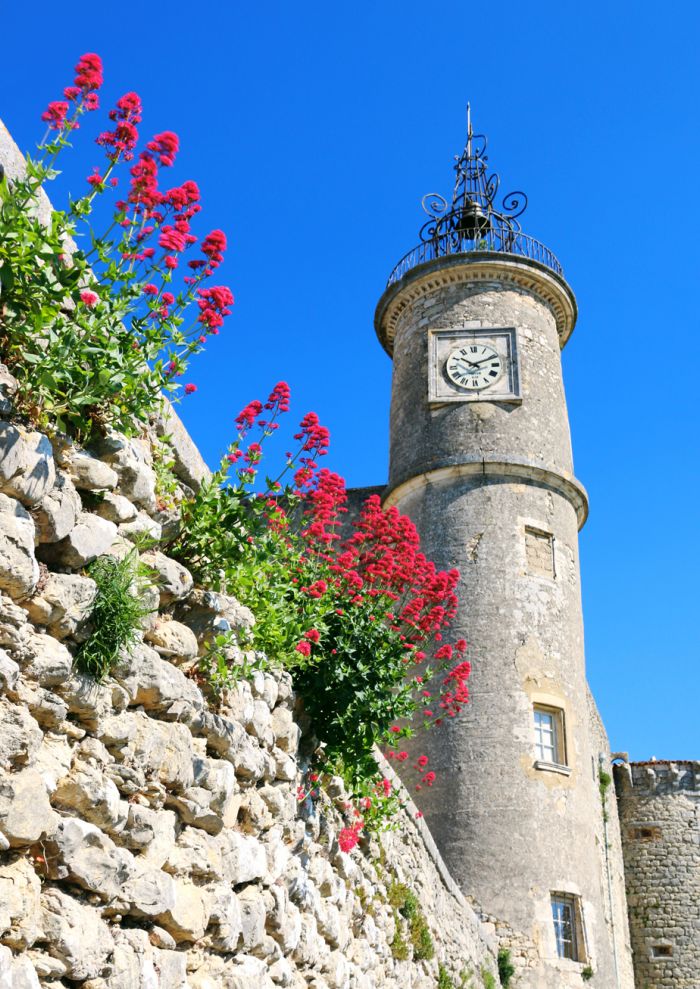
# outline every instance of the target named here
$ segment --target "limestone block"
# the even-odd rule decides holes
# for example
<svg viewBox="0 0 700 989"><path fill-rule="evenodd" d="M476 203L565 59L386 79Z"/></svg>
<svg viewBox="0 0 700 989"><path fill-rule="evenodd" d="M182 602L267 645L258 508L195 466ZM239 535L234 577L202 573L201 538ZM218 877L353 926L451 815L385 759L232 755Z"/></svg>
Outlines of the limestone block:
<svg viewBox="0 0 700 989"><path fill-rule="evenodd" d="M85 674L74 672L62 683L57 685L56 690L67 705L70 713L92 729L96 729L102 721L110 718L113 712L116 685L112 682L98 683Z"/></svg>
<svg viewBox="0 0 700 989"><path fill-rule="evenodd" d="M16 393L18 386L17 380L9 371L6 365L0 363L0 415L9 416L13 410L13 405L12 398Z"/></svg>
<svg viewBox="0 0 700 989"><path fill-rule="evenodd" d="M106 970L108 960L114 950L114 939L107 924L102 920L97 910L82 903L57 888L48 887L41 895L41 923L47 937L49 953L64 964L66 977L71 980L79 980L97 977Z"/></svg>
<svg viewBox="0 0 700 989"><path fill-rule="evenodd" d="M154 627L147 632L145 637L161 656L171 658L174 663L190 663L198 658L198 645L196 637L189 627L177 621L161 618L156 620Z"/></svg>
<svg viewBox="0 0 700 989"><path fill-rule="evenodd" d="M273 748L272 755L274 762L275 779L291 782L295 780L297 767L295 762L288 754L277 748Z"/></svg>
<svg viewBox="0 0 700 989"><path fill-rule="evenodd" d="M8 841L11 847L18 847L31 844L54 832L59 822L59 818L51 808L46 786L40 773L33 768L28 768L19 772L0 776L0 831Z"/></svg>
<svg viewBox="0 0 700 989"><path fill-rule="evenodd" d="M26 610L13 602L9 597L0 592L0 646L11 650L22 651L29 636L33 630L29 623Z"/></svg>
<svg viewBox="0 0 700 989"><path fill-rule="evenodd" d="M24 675L36 681L42 686L55 686L62 685L70 675L73 664L73 656L65 645L50 635L38 633L31 633L27 641L24 654L21 658L21 667Z"/></svg>
<svg viewBox="0 0 700 989"><path fill-rule="evenodd" d="M292 712L287 707L277 707L272 713L271 727L275 740L275 745L284 752L290 755L295 755L301 735L301 730L294 720Z"/></svg>
<svg viewBox="0 0 700 989"><path fill-rule="evenodd" d="M60 541L52 544L44 544L40 549L41 558L46 562L79 570L98 557L108 552L117 534L117 525L95 515L83 512L78 517L76 524L67 536Z"/></svg>
<svg viewBox="0 0 700 989"><path fill-rule="evenodd" d="M164 911L170 911L177 906L177 893L172 877L138 858L131 857L133 864L133 869L121 888L121 896L129 902L129 912L140 917L156 918L162 915Z"/></svg>
<svg viewBox="0 0 700 989"><path fill-rule="evenodd" d="M0 649L0 691L6 692L15 690L19 674L19 667L17 663L11 659L4 649Z"/></svg>
<svg viewBox="0 0 700 989"><path fill-rule="evenodd" d="M241 923L242 947L249 952L262 945L265 934L265 925L267 913L267 906L265 893L255 885L249 885L239 894L238 899L240 909Z"/></svg>
<svg viewBox="0 0 700 989"><path fill-rule="evenodd" d="M52 797L52 803L54 807L83 818L106 832L122 831L127 822L129 805L121 799L119 791L114 783L104 775L102 770L79 761L70 772L59 781Z"/></svg>
<svg viewBox="0 0 700 989"><path fill-rule="evenodd" d="M284 955L288 955L296 949L301 936L301 914L297 906L290 901L289 895L284 886L274 885L270 887L270 892L274 905L267 915L266 928L269 934L275 939L282 949Z"/></svg>
<svg viewBox="0 0 700 989"><path fill-rule="evenodd" d="M30 962L39 978L45 986L47 984L45 980L59 979L67 973L67 966L57 958L53 957L45 952L37 949L32 949L27 952L26 957ZM51 986L58 985L63 985L60 983L49 982Z"/></svg>
<svg viewBox="0 0 700 989"><path fill-rule="evenodd" d="M119 479L116 473L106 463L75 447L70 447L59 456L61 464L71 478L76 489L91 491L111 490L116 487Z"/></svg>
<svg viewBox="0 0 700 989"><path fill-rule="evenodd" d="M221 834L222 866L222 878L234 885L264 878L267 870L267 859L264 846L257 838L232 830L226 830Z"/></svg>
<svg viewBox="0 0 700 989"><path fill-rule="evenodd" d="M13 425L5 421L0 421L0 490L9 495L18 499L28 507L37 504L54 485L56 475L52 449L48 438L41 433L27 430L23 427Z"/></svg>
<svg viewBox="0 0 700 989"><path fill-rule="evenodd" d="M245 730L237 721L219 715L207 709L203 709L193 721L190 726L193 733L202 736L206 739L208 748L221 757L233 762L240 749L245 745L249 745Z"/></svg>
<svg viewBox="0 0 700 989"><path fill-rule="evenodd" d="M188 596L192 590L194 582L192 576L186 568L176 561L157 551L150 551L143 554L141 558L143 563L150 567L156 574L156 580L160 593L160 607L165 607Z"/></svg>
<svg viewBox="0 0 700 989"><path fill-rule="evenodd" d="M208 924L211 910L211 898L207 891L183 880L173 880L168 876L174 888L174 903L169 908L158 915L157 920L175 939L178 943L184 941L195 941L203 936Z"/></svg>
<svg viewBox="0 0 700 989"><path fill-rule="evenodd" d="M223 845L222 840L209 835L200 829L185 826L169 850L163 868L173 875L190 878L199 882L216 880L222 875L223 861Z"/></svg>
<svg viewBox="0 0 700 989"><path fill-rule="evenodd" d="M94 510L96 514L118 525L122 523L133 521L138 516L138 509L125 497L112 491L107 491L96 505Z"/></svg>
<svg viewBox="0 0 700 989"><path fill-rule="evenodd" d="M16 692L18 700L21 704L26 705L30 713L45 730L50 730L58 728L63 724L68 712L67 706L56 693L22 679L18 683Z"/></svg>
<svg viewBox="0 0 700 989"><path fill-rule="evenodd" d="M43 934L39 914L41 883L36 873L27 859L21 858L0 867L0 941L16 950L24 950L34 944Z"/></svg>
<svg viewBox="0 0 700 989"><path fill-rule="evenodd" d="M272 826L274 821L267 804L256 789L252 788L244 791L242 795L239 815L240 825L245 832L255 834L261 834Z"/></svg>
<svg viewBox="0 0 700 989"><path fill-rule="evenodd" d="M207 887L207 892L210 898L211 906L210 922L212 926L210 937L211 946L218 951L232 953L236 951L242 931L242 920L241 911L237 896L227 884L218 883Z"/></svg>
<svg viewBox="0 0 700 989"><path fill-rule="evenodd" d="M276 825L264 834L263 840L267 861L266 883L271 884L283 881L288 869L292 854L290 848L295 847L296 834L290 835L289 830L280 825ZM299 822L303 826L303 822Z"/></svg>
<svg viewBox="0 0 700 989"><path fill-rule="evenodd" d="M35 530L34 522L25 508L17 501L0 493L0 590L8 593L13 598L23 598L31 593L39 580L39 568L34 552Z"/></svg>
<svg viewBox="0 0 700 989"><path fill-rule="evenodd" d="M207 770L205 777L200 781L200 785L210 791L212 796L210 805L212 810L218 813L225 827L232 827L236 822L241 801L241 795L236 778L233 766L228 762L221 760L206 760Z"/></svg>
<svg viewBox="0 0 700 989"><path fill-rule="evenodd" d="M161 868L169 859L175 846L176 834L176 814L168 810L157 810L137 804L130 804L127 826L118 839L132 850L140 852L142 858L155 868Z"/></svg>
<svg viewBox="0 0 700 989"><path fill-rule="evenodd" d="M129 745L129 760L145 773L156 777L166 788L175 792L180 792L192 785L194 776L192 764L194 755L192 745L192 735L184 724L158 722L141 713L134 715L134 735Z"/></svg>
<svg viewBox="0 0 700 989"><path fill-rule="evenodd" d="M177 810L180 817L185 823L201 829L212 835L218 835L223 827L223 822L219 814L211 807L212 799L212 793L202 787L193 786L187 789L180 795L169 795L167 799L167 805Z"/></svg>
<svg viewBox="0 0 700 989"><path fill-rule="evenodd" d="M0 767L5 769L16 768L30 762L41 744L43 737L43 732L34 718L22 707L11 703L4 698L0 698Z"/></svg>
<svg viewBox="0 0 700 989"><path fill-rule="evenodd" d="M68 771L72 762L74 750L65 735L61 734L46 733L32 761L32 768L40 773L49 794L53 794L60 780Z"/></svg>
<svg viewBox="0 0 700 989"><path fill-rule="evenodd" d="M265 746L271 748L274 742L274 738L271 726L271 717L270 710L266 702L261 699L253 700L252 708L249 715L244 722L245 727L249 734L253 735Z"/></svg>
<svg viewBox="0 0 700 989"><path fill-rule="evenodd" d="M264 960L239 953L231 960L215 955L206 955L201 966L189 976L190 989L274 989L274 985L267 973L267 966Z"/></svg>
<svg viewBox="0 0 700 989"><path fill-rule="evenodd" d="M174 616L189 626L201 641L215 634L233 629L245 633L253 627L255 620L251 612L234 598L217 592L195 589L187 599L178 606Z"/></svg>
<svg viewBox="0 0 700 989"><path fill-rule="evenodd" d="M23 956L14 958L9 948L0 944L0 989L41 989L38 977L28 958Z"/></svg>
<svg viewBox="0 0 700 989"><path fill-rule="evenodd" d="M68 474L61 470L57 470L54 485L32 509L31 513L35 522L38 543L51 543L59 541L67 536L75 525L82 510L82 503L79 495Z"/></svg>
<svg viewBox="0 0 700 989"><path fill-rule="evenodd" d="M31 620L38 625L45 626L50 635L59 639L74 636L80 625L89 616L96 593L96 584L92 579L75 574L66 574L50 573L41 590L25 602L25 608Z"/></svg>
<svg viewBox="0 0 700 989"><path fill-rule="evenodd" d="M155 650L144 644L137 644L129 651L124 651L112 671L113 678L124 687L130 695L132 703L143 706L146 710L161 713L166 712L176 702L184 703L192 714L204 707L204 700L200 691L193 681L189 679L174 665L162 659Z"/></svg>
<svg viewBox="0 0 700 989"><path fill-rule="evenodd" d="M127 538L132 539L136 536L146 536L156 541L160 540L162 536L162 528L159 522L155 521L146 511L139 511L133 520L127 522L121 523L118 527L119 534Z"/></svg>

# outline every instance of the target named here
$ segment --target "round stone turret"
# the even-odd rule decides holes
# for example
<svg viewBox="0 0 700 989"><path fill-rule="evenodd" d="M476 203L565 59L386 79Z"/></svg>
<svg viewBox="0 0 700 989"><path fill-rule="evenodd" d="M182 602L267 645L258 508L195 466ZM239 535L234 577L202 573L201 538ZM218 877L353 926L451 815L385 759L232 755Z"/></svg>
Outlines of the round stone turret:
<svg viewBox="0 0 700 989"><path fill-rule="evenodd" d="M426 752L438 780L416 796L432 833L455 879L496 924L502 946L511 948L522 989L578 986L593 972L598 986L632 989L623 894L611 878L599 784L600 746L591 733L584 659L577 534L587 515L586 492L574 476L560 353L576 322L576 302L553 255L521 232L514 218L492 205L497 181L486 175L484 147L470 131L466 150L457 163L457 181L451 209L429 197L434 219L425 226L423 243L399 263L378 306L375 325L381 343L393 359L390 477L383 501L409 515L417 525L426 554L441 567L460 569L459 609L451 635L468 639L471 701L462 715L417 739L415 751Z"/></svg>

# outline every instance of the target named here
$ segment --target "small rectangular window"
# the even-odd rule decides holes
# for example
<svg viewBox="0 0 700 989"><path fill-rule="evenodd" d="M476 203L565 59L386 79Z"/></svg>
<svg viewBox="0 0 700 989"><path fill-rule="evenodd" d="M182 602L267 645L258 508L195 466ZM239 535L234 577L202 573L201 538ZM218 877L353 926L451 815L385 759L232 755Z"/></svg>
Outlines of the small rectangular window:
<svg viewBox="0 0 700 989"><path fill-rule="evenodd" d="M566 766L566 753L563 710L544 706L534 705L535 760L539 763L562 766Z"/></svg>
<svg viewBox="0 0 700 989"><path fill-rule="evenodd" d="M673 956L673 950L671 945L667 944L661 945L653 945L651 950L652 958L668 958Z"/></svg>
<svg viewBox="0 0 700 989"><path fill-rule="evenodd" d="M530 574L551 578L555 578L554 551L554 540L552 534L532 527L525 526L525 544L527 569Z"/></svg>
<svg viewBox="0 0 700 989"><path fill-rule="evenodd" d="M558 893L553 893L551 899L554 930L557 953L558 957L582 962L586 960L585 938L579 897Z"/></svg>

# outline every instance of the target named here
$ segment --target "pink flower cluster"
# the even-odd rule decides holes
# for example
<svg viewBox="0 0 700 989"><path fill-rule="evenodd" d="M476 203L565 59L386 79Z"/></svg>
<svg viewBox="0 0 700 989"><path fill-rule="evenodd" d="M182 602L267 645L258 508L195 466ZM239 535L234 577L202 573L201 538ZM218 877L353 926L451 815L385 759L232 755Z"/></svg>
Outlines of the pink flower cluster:
<svg viewBox="0 0 700 989"><path fill-rule="evenodd" d="M51 129L59 130L68 129L77 129L78 125L77 120L67 120L71 102L80 102L80 108L89 111L96 110L99 105L99 99L96 92L103 84L102 62L99 56L93 53L83 54L75 67L75 75L74 85L64 88L64 101L54 101L49 103L47 109L41 114L41 119L47 123Z"/></svg>
<svg viewBox="0 0 700 989"><path fill-rule="evenodd" d="M142 106L140 98L134 91L125 94L117 100L116 107L109 112L109 117L116 125L113 131L103 131L96 140L97 144L108 149L107 156L111 161L115 162L121 157L127 161L132 159L135 146L138 140L138 131L136 125L142 121Z"/></svg>

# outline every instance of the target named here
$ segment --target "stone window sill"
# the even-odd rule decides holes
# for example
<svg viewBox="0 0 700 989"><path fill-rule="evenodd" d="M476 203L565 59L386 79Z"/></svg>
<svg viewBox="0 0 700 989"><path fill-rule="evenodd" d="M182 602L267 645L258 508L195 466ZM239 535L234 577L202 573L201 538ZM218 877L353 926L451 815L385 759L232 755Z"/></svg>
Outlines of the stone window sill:
<svg viewBox="0 0 700 989"><path fill-rule="evenodd" d="M537 760L534 763L534 768L538 770L552 772L565 776L571 776L571 768L565 765Z"/></svg>

